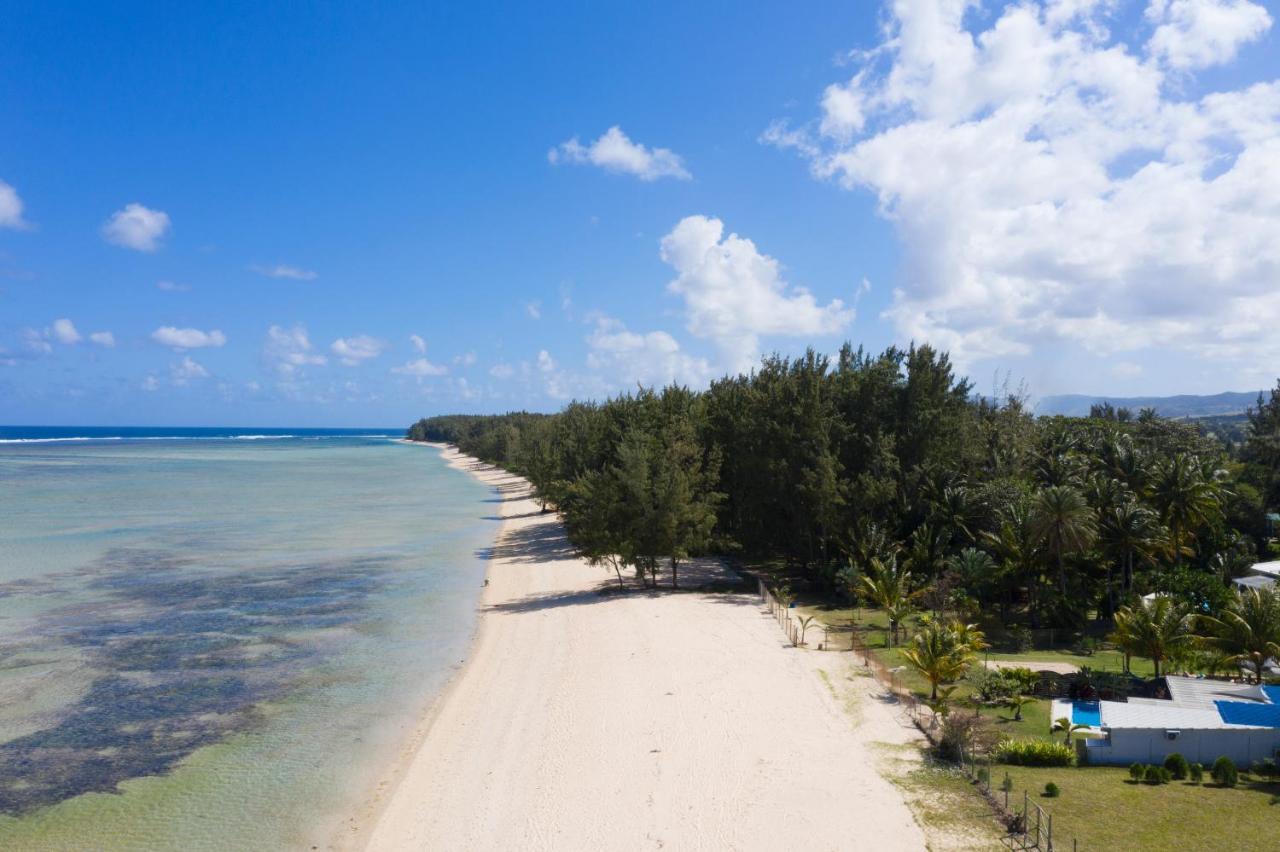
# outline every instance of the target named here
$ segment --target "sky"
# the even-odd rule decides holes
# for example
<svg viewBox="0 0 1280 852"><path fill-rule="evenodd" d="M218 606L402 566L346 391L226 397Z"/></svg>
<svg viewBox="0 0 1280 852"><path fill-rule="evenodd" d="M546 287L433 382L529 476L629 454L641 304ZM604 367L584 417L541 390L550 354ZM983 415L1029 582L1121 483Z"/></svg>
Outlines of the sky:
<svg viewBox="0 0 1280 852"><path fill-rule="evenodd" d="M9 3L0 22L0 424L396 426L433 413L557 409L566 403L674 381L697 387L756 364L762 354L928 343L947 351L980 392L1023 382L1032 395L1210 393L1271 387L1280 373L1280 47L1277 3L1246 0L899 0L808 3L743 2L374 4Z"/></svg>

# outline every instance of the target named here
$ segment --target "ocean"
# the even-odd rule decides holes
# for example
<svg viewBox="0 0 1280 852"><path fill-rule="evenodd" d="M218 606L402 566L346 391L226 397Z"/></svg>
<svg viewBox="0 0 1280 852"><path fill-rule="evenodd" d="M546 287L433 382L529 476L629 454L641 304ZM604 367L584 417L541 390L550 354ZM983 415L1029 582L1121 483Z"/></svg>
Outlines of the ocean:
<svg viewBox="0 0 1280 852"><path fill-rule="evenodd" d="M397 443L400 430L230 429L112 429L0 427L0 850L294 849L322 843L341 819L352 814L403 743L405 733L467 652L484 571L482 553L494 531L488 490L426 449Z"/></svg>

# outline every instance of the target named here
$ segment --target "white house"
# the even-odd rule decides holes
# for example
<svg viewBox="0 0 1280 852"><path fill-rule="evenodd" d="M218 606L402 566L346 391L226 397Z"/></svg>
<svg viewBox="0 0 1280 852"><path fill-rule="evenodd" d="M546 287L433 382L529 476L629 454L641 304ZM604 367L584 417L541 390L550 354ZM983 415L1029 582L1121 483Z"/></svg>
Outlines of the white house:
<svg viewBox="0 0 1280 852"><path fill-rule="evenodd" d="M1127 765L1136 763L1159 764L1171 753L1180 753L1189 761L1210 765L1223 754L1244 767L1259 759L1280 757L1280 687L1238 684L1208 679L1166 676L1170 697L1166 699L1131 698L1126 702L1055 699L1051 718L1069 717L1074 723L1088 725L1086 732L1096 736L1083 742L1082 760L1096 764Z"/></svg>
<svg viewBox="0 0 1280 852"><path fill-rule="evenodd" d="M1255 588L1272 588L1280 577L1280 561L1267 562L1254 564L1250 569L1250 574L1233 580L1234 585L1240 592Z"/></svg>

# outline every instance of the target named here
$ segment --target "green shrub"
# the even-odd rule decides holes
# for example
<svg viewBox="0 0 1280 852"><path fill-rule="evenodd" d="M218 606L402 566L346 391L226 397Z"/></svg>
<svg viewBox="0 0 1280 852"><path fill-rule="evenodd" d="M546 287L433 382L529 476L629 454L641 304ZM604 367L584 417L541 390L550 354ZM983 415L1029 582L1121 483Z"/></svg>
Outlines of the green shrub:
<svg viewBox="0 0 1280 852"><path fill-rule="evenodd" d="M1145 780L1147 767L1145 764L1134 762L1129 768L1129 775L1132 780L1140 782Z"/></svg>
<svg viewBox="0 0 1280 852"><path fill-rule="evenodd" d="M977 780L980 785L985 788L990 788L990 769L985 766L980 766L977 771Z"/></svg>
<svg viewBox="0 0 1280 852"><path fill-rule="evenodd" d="M1146 768L1146 777L1145 779L1147 783L1156 785L1169 783L1172 779L1172 773L1166 767L1153 765Z"/></svg>
<svg viewBox="0 0 1280 852"><path fill-rule="evenodd" d="M996 747L993 754L998 762L1015 765L1046 767L1057 767L1074 766L1076 762L1076 753L1074 748L1063 743L1033 740L1003 739Z"/></svg>
<svg viewBox="0 0 1280 852"><path fill-rule="evenodd" d="M1235 787L1238 782L1238 769L1232 760L1225 756L1220 756L1214 763L1211 770L1211 776L1216 783L1226 787Z"/></svg>
<svg viewBox="0 0 1280 852"><path fill-rule="evenodd" d="M1053 782L1049 782L1045 784L1044 793L1044 797L1055 798L1060 795L1060 788Z"/></svg>
<svg viewBox="0 0 1280 852"><path fill-rule="evenodd" d="M1019 625L1011 628L1008 632L1009 638L1015 650L1020 653L1032 650L1034 646L1033 634L1029 628Z"/></svg>
<svg viewBox="0 0 1280 852"><path fill-rule="evenodd" d="M1259 761L1256 761L1252 764L1251 771L1257 775L1269 778L1275 778L1277 774L1280 774L1276 761L1272 758L1267 758Z"/></svg>
<svg viewBox="0 0 1280 852"><path fill-rule="evenodd" d="M1168 755L1164 761L1164 767L1172 774L1172 778L1178 780L1182 780L1187 777L1189 770L1189 764L1185 757L1179 753L1174 752Z"/></svg>
<svg viewBox="0 0 1280 852"><path fill-rule="evenodd" d="M1192 763L1189 768L1190 781L1195 784L1199 784L1202 782L1204 773L1204 768L1202 764L1198 763Z"/></svg>
<svg viewBox="0 0 1280 852"><path fill-rule="evenodd" d="M1014 784L1008 773L1006 772L1000 786L1001 790L1006 793L1013 792Z"/></svg>

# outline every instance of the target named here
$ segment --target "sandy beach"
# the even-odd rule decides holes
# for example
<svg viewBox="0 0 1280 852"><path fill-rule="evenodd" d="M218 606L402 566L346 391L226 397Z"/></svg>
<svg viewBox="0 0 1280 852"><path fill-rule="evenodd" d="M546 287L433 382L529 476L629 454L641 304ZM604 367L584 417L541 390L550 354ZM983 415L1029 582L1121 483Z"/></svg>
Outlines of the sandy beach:
<svg viewBox="0 0 1280 852"><path fill-rule="evenodd" d="M614 576L575 557L554 514L540 512L524 481L437 445L446 461L492 485L502 522L492 551L477 637L465 664L420 725L398 769L346 838L368 850L493 849L924 849L926 839L897 787L880 774L878 744L902 744L916 737L890 707L874 699L874 681L847 677L850 656L793 649L753 594L599 592Z"/></svg>

